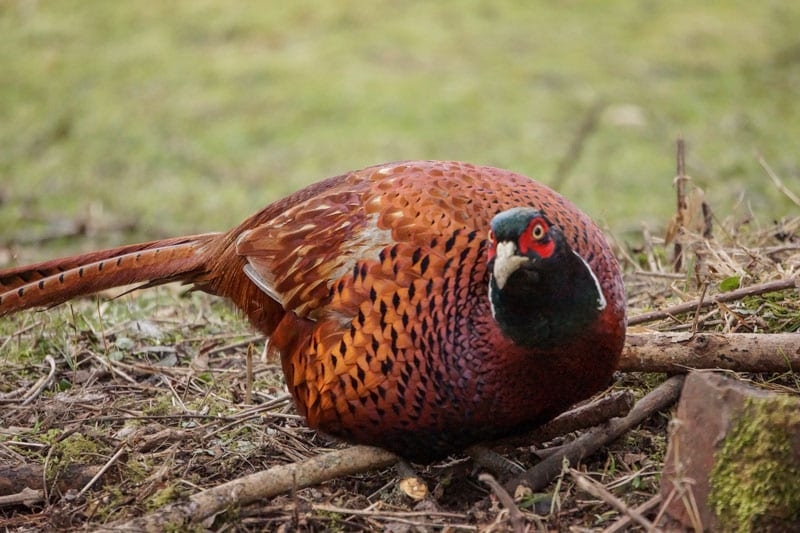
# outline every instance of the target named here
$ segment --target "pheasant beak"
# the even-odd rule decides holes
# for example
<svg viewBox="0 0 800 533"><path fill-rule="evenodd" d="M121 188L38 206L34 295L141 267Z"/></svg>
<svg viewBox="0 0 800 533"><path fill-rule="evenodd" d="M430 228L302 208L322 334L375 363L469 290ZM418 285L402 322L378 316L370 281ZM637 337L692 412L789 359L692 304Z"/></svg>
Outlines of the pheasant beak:
<svg viewBox="0 0 800 533"><path fill-rule="evenodd" d="M516 243L509 241L503 242L498 242L496 246L493 268L493 276L498 287L502 290L510 276L523 264L531 259L517 254L517 248Z"/></svg>

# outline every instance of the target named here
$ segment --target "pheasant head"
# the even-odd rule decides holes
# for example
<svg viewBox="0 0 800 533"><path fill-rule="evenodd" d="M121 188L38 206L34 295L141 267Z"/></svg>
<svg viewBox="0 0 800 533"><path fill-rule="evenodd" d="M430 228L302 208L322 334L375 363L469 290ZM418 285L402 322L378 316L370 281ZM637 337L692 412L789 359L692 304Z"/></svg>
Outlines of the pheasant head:
<svg viewBox="0 0 800 533"><path fill-rule="evenodd" d="M490 276L489 295L493 315L502 331L518 345L533 348L547 348L574 338L595 321L607 304L599 280L585 259L570 247L561 229L550 221L542 211L530 208L514 208L497 214L491 222L488 257Z"/></svg>

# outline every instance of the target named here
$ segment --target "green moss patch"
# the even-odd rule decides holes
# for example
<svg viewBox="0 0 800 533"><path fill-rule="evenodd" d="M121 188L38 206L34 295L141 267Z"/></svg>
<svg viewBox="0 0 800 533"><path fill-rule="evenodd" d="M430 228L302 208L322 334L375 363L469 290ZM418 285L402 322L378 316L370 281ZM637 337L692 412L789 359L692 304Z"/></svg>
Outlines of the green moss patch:
<svg viewBox="0 0 800 533"><path fill-rule="evenodd" d="M797 487L800 476L800 462L793 448L792 441L800 427L800 411L796 399L785 396L751 399L746 402L744 414L725 440L717 455L711 475L711 488L710 501L724 530L753 531L768 527L800 520L800 492Z"/></svg>

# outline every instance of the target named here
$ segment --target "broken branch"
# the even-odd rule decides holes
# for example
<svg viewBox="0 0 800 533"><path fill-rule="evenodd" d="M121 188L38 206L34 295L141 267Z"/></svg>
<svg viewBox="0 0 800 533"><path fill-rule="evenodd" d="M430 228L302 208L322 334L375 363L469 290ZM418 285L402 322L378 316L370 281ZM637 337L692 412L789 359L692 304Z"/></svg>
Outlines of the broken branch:
<svg viewBox="0 0 800 533"><path fill-rule="evenodd" d="M619 417L627 415L633 404L633 394L627 390L613 391L590 402L576 407L558 416L526 434L508 437L491 444L494 445L519 446L528 446L547 442L559 436L583 429L599 425L614 417Z"/></svg>
<svg viewBox="0 0 800 533"><path fill-rule="evenodd" d="M699 333L695 334L654 332L643 334L628 334L619 365L619 370L629 372L680 372L689 368L704 369L724 369L740 372L786 372L800 369L800 335L793 333L765 334L743 333Z"/></svg>
<svg viewBox="0 0 800 533"><path fill-rule="evenodd" d="M153 513L139 517L123 524L110 524L97 531L163 531L166 523L173 528L199 522L230 507L242 506L254 501L266 499L290 490L303 488L339 477L391 465L398 461L398 457L390 452L369 446L354 446L307 459L301 462L277 466L264 471L257 472L199 492L189 497L189 501L169 505Z"/></svg>
<svg viewBox="0 0 800 533"><path fill-rule="evenodd" d="M526 483L533 491L541 490L551 482L561 471L564 458L574 465L583 458L589 456L607 443L617 439L623 434L653 414L665 408L676 401L679 395L684 379L684 375L678 375L670 378L637 402L628 415L622 418L614 418L605 425L591 429L575 440L561 448L558 453L552 455L543 460L523 474L510 480L505 486L512 494L520 483Z"/></svg>

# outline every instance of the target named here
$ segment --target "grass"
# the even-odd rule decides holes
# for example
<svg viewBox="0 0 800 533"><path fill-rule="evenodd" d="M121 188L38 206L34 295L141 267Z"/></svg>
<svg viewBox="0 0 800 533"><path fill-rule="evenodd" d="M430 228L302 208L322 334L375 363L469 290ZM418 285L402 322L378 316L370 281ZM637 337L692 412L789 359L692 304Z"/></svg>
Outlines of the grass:
<svg viewBox="0 0 800 533"><path fill-rule="evenodd" d="M794 140L800 136L800 118L795 98L800 80L800 43L796 37L800 8L795 2L661 3L603 2L409 2L270 3L46 1L0 3L0 181L2 234L6 239L91 212L102 220L132 222L137 230L125 240L227 228L263 205L317 179L382 161L420 158L459 159L511 168L549 183L591 107L606 105L561 191L620 234L644 221L659 223L671 212L670 196L674 138L681 133L689 142L689 173L711 192L714 205L730 205L742 191L764 219L784 213L789 205L769 183L753 156L759 150L789 184L797 183L798 167Z"/></svg>

